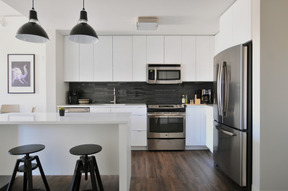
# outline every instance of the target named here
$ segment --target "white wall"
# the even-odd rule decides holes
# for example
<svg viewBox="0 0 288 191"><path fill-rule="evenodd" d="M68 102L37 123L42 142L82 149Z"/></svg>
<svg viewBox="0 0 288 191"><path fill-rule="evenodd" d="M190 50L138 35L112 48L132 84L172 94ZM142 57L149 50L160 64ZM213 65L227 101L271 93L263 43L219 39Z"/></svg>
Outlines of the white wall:
<svg viewBox="0 0 288 191"><path fill-rule="evenodd" d="M252 191L259 191L260 189L260 133L260 99L261 101L260 92L260 0L252 0L252 28L253 50L253 86L253 123L253 149L252 147L253 153L253 157L252 155L253 160L252 173L253 171L252 182Z"/></svg>
<svg viewBox="0 0 288 191"><path fill-rule="evenodd" d="M7 16L6 18L8 25L4 27L0 25L0 105L5 104L20 104L20 108L21 112L31 112L32 107L36 106L36 111L45 111L46 109L46 72L46 44L38 44L26 42L16 39L15 35L19 27L28 21L28 19L23 17L16 17L12 18ZM35 54L35 94L8 94L7 87L7 54Z"/></svg>
<svg viewBox="0 0 288 191"><path fill-rule="evenodd" d="M260 104L260 178L260 191L288 190L288 147L288 127L287 120L288 114L287 110L288 106L288 102L286 98L288 94L288 24L288 0L261 0L260 11L260 93L261 97Z"/></svg>
<svg viewBox="0 0 288 191"><path fill-rule="evenodd" d="M64 83L64 36L57 31L53 30L49 30L49 35L50 41L47 45L46 52L47 61L46 74L47 74L46 81L47 92L46 97L47 108L46 111L49 112L55 112L56 110L56 105L61 105L66 104L67 92L69 88L68 83Z"/></svg>

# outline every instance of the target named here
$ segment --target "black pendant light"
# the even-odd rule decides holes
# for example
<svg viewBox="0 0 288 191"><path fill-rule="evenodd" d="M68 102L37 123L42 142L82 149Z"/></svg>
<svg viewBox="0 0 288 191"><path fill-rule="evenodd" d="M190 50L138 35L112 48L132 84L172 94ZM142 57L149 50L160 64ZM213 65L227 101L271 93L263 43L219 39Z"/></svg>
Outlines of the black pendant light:
<svg viewBox="0 0 288 191"><path fill-rule="evenodd" d="M36 43L45 43L49 41L49 38L47 34L44 29L40 26L39 21L38 23L37 13L34 9L34 0L32 0L32 8L30 11L29 18L29 22L20 27L15 37L21 40Z"/></svg>
<svg viewBox="0 0 288 191"><path fill-rule="evenodd" d="M94 29L88 24L87 23L88 19L87 18L87 12L85 11L84 4L84 0L83 1L83 8L80 13L80 17L79 21L77 25L73 27L70 33L69 38L70 40L79 43L95 43L99 41L98 37Z"/></svg>

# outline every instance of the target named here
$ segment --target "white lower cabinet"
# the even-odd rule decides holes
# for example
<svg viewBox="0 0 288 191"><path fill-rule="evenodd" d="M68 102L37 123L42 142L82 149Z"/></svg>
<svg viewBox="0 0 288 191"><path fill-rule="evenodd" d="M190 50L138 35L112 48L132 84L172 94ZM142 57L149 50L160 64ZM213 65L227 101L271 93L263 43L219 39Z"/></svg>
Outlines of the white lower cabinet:
<svg viewBox="0 0 288 191"><path fill-rule="evenodd" d="M205 106L192 106L186 108L186 146L206 146L206 110Z"/></svg>
<svg viewBox="0 0 288 191"><path fill-rule="evenodd" d="M136 108L122 107L119 107L115 108L111 108L111 112L130 112L131 114L131 122L130 126L131 140L131 146L147 146L147 112L146 108Z"/></svg>
<svg viewBox="0 0 288 191"><path fill-rule="evenodd" d="M213 152L213 107L207 107L206 110L206 145L211 152Z"/></svg>
<svg viewBox="0 0 288 191"><path fill-rule="evenodd" d="M146 148L147 144L147 130L131 130L131 146L139 146L143 147L145 146Z"/></svg>
<svg viewBox="0 0 288 191"><path fill-rule="evenodd" d="M147 111L146 106L144 107L131 107L127 106L127 107L123 106L125 107L114 106L116 107L110 106L90 106L90 111L91 113L102 112L126 112L131 113L130 129L131 145L131 146L146 147L147 145Z"/></svg>

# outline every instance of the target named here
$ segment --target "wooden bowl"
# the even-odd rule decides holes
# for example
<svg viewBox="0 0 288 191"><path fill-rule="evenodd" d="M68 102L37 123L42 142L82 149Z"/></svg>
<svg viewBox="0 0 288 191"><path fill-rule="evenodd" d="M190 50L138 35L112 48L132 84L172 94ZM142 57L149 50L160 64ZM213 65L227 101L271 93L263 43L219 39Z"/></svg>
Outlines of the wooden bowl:
<svg viewBox="0 0 288 191"><path fill-rule="evenodd" d="M79 104L89 104L89 99L78 99Z"/></svg>

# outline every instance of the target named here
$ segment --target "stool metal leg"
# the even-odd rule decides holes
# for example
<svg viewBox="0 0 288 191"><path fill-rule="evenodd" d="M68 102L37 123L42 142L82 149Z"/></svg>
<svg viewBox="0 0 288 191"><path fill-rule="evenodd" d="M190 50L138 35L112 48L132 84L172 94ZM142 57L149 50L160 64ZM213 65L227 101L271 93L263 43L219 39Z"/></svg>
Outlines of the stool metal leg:
<svg viewBox="0 0 288 191"><path fill-rule="evenodd" d="M46 189L46 191L50 191L50 189L45 175L40 161L38 156L35 156L35 157L37 164L38 167L43 181Z"/></svg>
<svg viewBox="0 0 288 191"><path fill-rule="evenodd" d="M95 170L98 183L100 190L100 191L104 191L104 189L102 183L100 174L96 160L95 156L91 156L94 164L94 168Z"/></svg>
<svg viewBox="0 0 288 191"><path fill-rule="evenodd" d="M12 189L13 184L18 170L18 167L21 161L21 159L18 159L16 162L12 175L8 186L7 191L11 191Z"/></svg>
<svg viewBox="0 0 288 191"><path fill-rule="evenodd" d="M88 162L90 175L91 178L92 188L93 191L97 191L97 187L95 174L94 169L93 159L91 157Z"/></svg>
<svg viewBox="0 0 288 191"><path fill-rule="evenodd" d="M27 173L26 172L22 173L24 174L23 179L23 191L26 191L27 189Z"/></svg>
<svg viewBox="0 0 288 191"><path fill-rule="evenodd" d="M70 191L78 191L80 187L81 177L81 170L82 162L81 160L77 160L75 167L74 173L71 186L70 189Z"/></svg>
<svg viewBox="0 0 288 191"><path fill-rule="evenodd" d="M28 186L28 190L30 190L28 191L33 190L33 186L32 171L32 165L31 158L29 157L25 159L24 166L26 167L24 167L27 174Z"/></svg>

